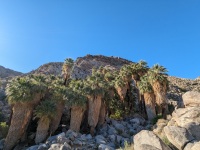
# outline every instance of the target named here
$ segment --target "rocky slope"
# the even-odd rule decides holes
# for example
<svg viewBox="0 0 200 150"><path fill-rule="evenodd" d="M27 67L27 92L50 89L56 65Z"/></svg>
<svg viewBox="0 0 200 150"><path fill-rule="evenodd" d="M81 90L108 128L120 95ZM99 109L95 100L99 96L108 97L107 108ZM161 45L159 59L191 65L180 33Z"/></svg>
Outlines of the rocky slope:
<svg viewBox="0 0 200 150"><path fill-rule="evenodd" d="M75 64L72 73L72 78L82 79L87 77L87 76L91 74L92 70L92 68L98 68L102 66L103 67L107 67L115 70L116 69L120 69L123 65L131 63L132 62L125 59L118 57L108 57L100 55L94 55L96 56L90 55L88 55L84 57L79 57L75 62Z"/></svg>
<svg viewBox="0 0 200 150"><path fill-rule="evenodd" d="M22 73L20 72L15 71L4 67L0 65L0 78L14 77L15 76L22 75Z"/></svg>
<svg viewBox="0 0 200 150"><path fill-rule="evenodd" d="M28 73L29 74L44 74L51 75L49 74L54 75L61 75L62 69L62 67L63 63L61 62L52 62L42 65L38 68Z"/></svg>

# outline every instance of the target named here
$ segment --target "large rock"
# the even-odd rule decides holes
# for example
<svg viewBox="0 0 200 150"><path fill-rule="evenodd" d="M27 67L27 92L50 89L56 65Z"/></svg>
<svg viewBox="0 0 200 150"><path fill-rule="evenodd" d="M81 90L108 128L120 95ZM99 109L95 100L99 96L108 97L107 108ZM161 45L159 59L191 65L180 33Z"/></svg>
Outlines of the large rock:
<svg viewBox="0 0 200 150"><path fill-rule="evenodd" d="M153 131L157 136L162 137L163 137L163 128L167 125L168 121L164 119L159 119L155 125L153 127Z"/></svg>
<svg viewBox="0 0 200 150"><path fill-rule="evenodd" d="M135 135L134 138L134 149L137 150L170 150L170 148L162 142L162 140L155 135L152 131L144 130L142 130L142 131Z"/></svg>
<svg viewBox="0 0 200 150"><path fill-rule="evenodd" d="M166 126L165 128L164 126L164 131L166 136L170 142L180 150L182 150L186 145L188 143L194 140L194 137L184 128L179 127L175 126Z"/></svg>
<svg viewBox="0 0 200 150"><path fill-rule="evenodd" d="M194 146L192 146L191 150L199 150L200 148L200 141L196 143L195 142Z"/></svg>
<svg viewBox="0 0 200 150"><path fill-rule="evenodd" d="M182 96L184 105L187 106L200 106L200 93L196 91L189 91L187 92Z"/></svg>
<svg viewBox="0 0 200 150"><path fill-rule="evenodd" d="M200 141L200 124L198 123L193 122L189 123L184 126L194 138L198 141Z"/></svg>
<svg viewBox="0 0 200 150"><path fill-rule="evenodd" d="M187 124L193 122L198 123L196 124L200 124L200 107L188 107L184 108L180 108L174 111L172 115L172 119L175 121L178 126L183 127Z"/></svg>

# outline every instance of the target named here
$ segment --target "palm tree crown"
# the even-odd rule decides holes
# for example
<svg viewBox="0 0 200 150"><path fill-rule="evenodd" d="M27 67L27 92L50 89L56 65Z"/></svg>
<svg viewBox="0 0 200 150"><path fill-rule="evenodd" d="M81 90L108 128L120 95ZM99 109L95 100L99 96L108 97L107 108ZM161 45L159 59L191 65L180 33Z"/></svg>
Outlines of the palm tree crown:
<svg viewBox="0 0 200 150"><path fill-rule="evenodd" d="M45 91L46 87L44 83L43 83L43 79L42 80L42 81L38 81L39 79L40 78L44 78L43 77L39 75L30 75L32 76L18 77L12 80L11 81L7 86L6 88L6 92L8 99L8 101L10 104L20 102L27 102L31 101L36 93L41 93L44 89Z"/></svg>
<svg viewBox="0 0 200 150"><path fill-rule="evenodd" d="M70 82L66 92L66 96L65 94L67 100L68 101L66 101L69 106L80 106L85 107L86 105L87 98L86 97L84 91L84 85L82 80L71 80L71 82Z"/></svg>
<svg viewBox="0 0 200 150"><path fill-rule="evenodd" d="M47 119L52 119L56 114L56 105L55 101L51 100L52 99L47 99L43 101L42 100L41 104L36 107L35 112L35 118L39 118L43 120L44 121Z"/></svg>
<svg viewBox="0 0 200 150"><path fill-rule="evenodd" d="M141 77L141 82L139 82L139 89L141 94L148 93L152 93L153 91L153 89L151 85L148 80L148 76L147 75L143 75L145 76Z"/></svg>
<svg viewBox="0 0 200 150"><path fill-rule="evenodd" d="M164 67L157 64L155 65L148 71L149 81L152 83L157 82L157 81L161 83L167 83L167 76L166 78L167 74L166 72L167 72L166 68L164 68Z"/></svg>

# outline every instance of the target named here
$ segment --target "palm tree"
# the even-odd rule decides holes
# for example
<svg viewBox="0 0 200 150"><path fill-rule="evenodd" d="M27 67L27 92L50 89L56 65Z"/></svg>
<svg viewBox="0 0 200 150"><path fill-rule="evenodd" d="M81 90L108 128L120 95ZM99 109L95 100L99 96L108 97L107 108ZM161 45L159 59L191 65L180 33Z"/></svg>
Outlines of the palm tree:
<svg viewBox="0 0 200 150"><path fill-rule="evenodd" d="M36 144L38 144L44 141L47 137L49 133L48 132L51 120L53 118L57 115L56 112L56 106L55 101L47 99L43 101L42 100L41 104L36 107L35 114L35 118L39 118L36 134L35 141Z"/></svg>
<svg viewBox="0 0 200 150"><path fill-rule="evenodd" d="M8 103L13 106L12 109L12 115L11 124L5 141L5 145L4 150L8 150L12 149L25 134L26 131L31 118L32 118L33 111L35 107L40 101L43 96L46 89L46 85L42 82L38 82L38 81L42 81L44 80L44 76L40 75L36 76L35 74L34 76L18 77L14 79L7 85L6 90L6 94L8 99Z"/></svg>
<svg viewBox="0 0 200 150"><path fill-rule="evenodd" d="M70 58L67 58L67 60L66 58L62 68L62 73L64 77L64 85L66 85L67 81L70 77L72 69L74 64L74 60Z"/></svg>
<svg viewBox="0 0 200 150"><path fill-rule="evenodd" d="M71 108L71 116L70 125L70 129L75 131L78 132L80 131L80 127L82 122L84 113L86 109L86 105L87 99L85 95L84 97L83 82L84 81L78 80L71 80L70 84L69 82L69 87L67 89L66 95L67 99L67 103Z"/></svg>
<svg viewBox="0 0 200 150"><path fill-rule="evenodd" d="M104 67L102 71L103 75L104 75L104 79L107 85L107 91L106 89L103 99L102 97L102 101L99 115L98 126L100 126L104 124L106 117L106 113L110 110L107 110L109 106L110 100L114 97L115 91L114 84L115 86L115 80L116 74L117 74L115 70L111 70L110 68L106 68Z"/></svg>
<svg viewBox="0 0 200 150"><path fill-rule="evenodd" d="M131 80L131 67L130 65L126 65L124 66L120 69L119 74L116 78L115 81L115 87L117 92L120 97L120 100L123 101L124 101L124 99L126 95L127 91L130 87L129 84Z"/></svg>
<svg viewBox="0 0 200 150"><path fill-rule="evenodd" d="M97 125L99 118L100 111L101 107L102 99L108 86L107 85L104 79L104 76L100 71L96 70L98 71L93 70L91 76L88 76L84 82L85 90L88 100L89 109L88 116L88 123L90 127L90 131L93 136L94 134L96 125Z"/></svg>
<svg viewBox="0 0 200 150"><path fill-rule="evenodd" d="M142 95L141 95L139 90L138 87L140 80L140 79L148 70L148 66L146 62L142 60L137 63L133 63L130 65L131 67L132 78L134 81L137 93L139 105L140 112L144 115L145 115L145 108L143 99Z"/></svg>
<svg viewBox="0 0 200 150"><path fill-rule="evenodd" d="M148 76L147 75L143 75L145 76L141 77L141 83L140 81L138 86L141 94L144 95L145 106L147 114L148 119L151 120L155 118L156 117L155 104L155 96L151 85L148 80Z"/></svg>
<svg viewBox="0 0 200 150"><path fill-rule="evenodd" d="M50 132L51 134L55 132L57 129L60 123L62 116L65 106L65 101L66 89L65 85L61 84L63 83L63 80L61 78L57 77L52 77L54 78L50 80L51 82L49 86L49 94L50 94L52 99L56 102L56 114L58 114L51 119L50 128Z"/></svg>
<svg viewBox="0 0 200 150"><path fill-rule="evenodd" d="M149 80L151 85L152 85L154 92L156 96L156 103L158 107L158 113L162 113L162 115L165 119L168 111L168 105L166 95L168 87L168 81L166 76L167 76L166 72L167 72L166 68L157 64L156 64L149 70L148 75Z"/></svg>

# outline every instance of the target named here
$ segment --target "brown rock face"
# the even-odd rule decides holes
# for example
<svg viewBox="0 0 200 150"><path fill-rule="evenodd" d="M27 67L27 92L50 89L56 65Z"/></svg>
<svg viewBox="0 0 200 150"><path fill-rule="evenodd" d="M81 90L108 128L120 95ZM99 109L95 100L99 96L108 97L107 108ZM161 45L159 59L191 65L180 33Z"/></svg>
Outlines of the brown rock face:
<svg viewBox="0 0 200 150"><path fill-rule="evenodd" d="M92 73L92 68L96 67L97 68L102 67L100 66L104 67L106 66L114 70L116 69L120 69L123 65L131 63L132 62L118 57L112 57L114 56L108 57L100 55L88 55L84 57L80 57L76 59L75 65L73 69L71 77L73 78L82 79L86 78L86 77Z"/></svg>

